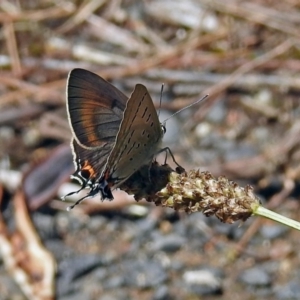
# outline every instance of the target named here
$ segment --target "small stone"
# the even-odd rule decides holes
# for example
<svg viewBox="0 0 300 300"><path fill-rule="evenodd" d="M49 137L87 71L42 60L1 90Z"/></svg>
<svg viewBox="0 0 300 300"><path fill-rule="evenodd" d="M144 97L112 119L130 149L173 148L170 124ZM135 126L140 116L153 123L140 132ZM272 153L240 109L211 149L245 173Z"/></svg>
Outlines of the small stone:
<svg viewBox="0 0 300 300"><path fill-rule="evenodd" d="M240 281L247 285L251 285L257 287L269 286L271 283L272 282L270 276L267 272L260 268L254 267L255 268L248 269L241 273L240 277Z"/></svg>
<svg viewBox="0 0 300 300"><path fill-rule="evenodd" d="M221 282L221 272L216 269L199 269L201 270L186 271L183 275L183 279L192 293L199 296L208 295L219 295L223 293Z"/></svg>
<svg viewBox="0 0 300 300"><path fill-rule="evenodd" d="M264 238L269 239L273 239L281 237L288 231L288 227L286 226L284 226L275 224L273 225L267 225L263 226L260 228L260 232Z"/></svg>
<svg viewBox="0 0 300 300"><path fill-rule="evenodd" d="M155 251L175 252L179 250L186 242L186 239L178 235L174 234L172 234L165 236L161 236L154 241L151 248Z"/></svg>

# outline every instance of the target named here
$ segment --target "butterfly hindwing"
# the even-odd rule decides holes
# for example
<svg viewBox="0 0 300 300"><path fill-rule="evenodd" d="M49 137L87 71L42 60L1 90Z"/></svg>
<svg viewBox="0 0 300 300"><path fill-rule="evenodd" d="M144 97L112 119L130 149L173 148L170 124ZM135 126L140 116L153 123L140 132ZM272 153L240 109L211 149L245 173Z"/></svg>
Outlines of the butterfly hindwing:
<svg viewBox="0 0 300 300"><path fill-rule="evenodd" d="M92 149L93 150L83 148L74 138L71 143L71 147L73 151L74 161L76 170L72 176L77 179L83 184L87 185L89 183L95 183L97 178L99 178L99 171L101 175L107 161L107 158L111 151L111 148L109 144L106 144L101 147L100 151Z"/></svg>

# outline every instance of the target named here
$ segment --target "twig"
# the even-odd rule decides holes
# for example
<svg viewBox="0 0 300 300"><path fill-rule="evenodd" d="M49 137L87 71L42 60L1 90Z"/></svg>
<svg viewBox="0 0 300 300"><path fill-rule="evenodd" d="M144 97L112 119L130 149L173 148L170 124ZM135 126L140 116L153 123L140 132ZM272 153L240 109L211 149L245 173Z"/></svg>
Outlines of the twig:
<svg viewBox="0 0 300 300"><path fill-rule="evenodd" d="M72 5L64 5L66 6L58 7L50 7L50 8L31 11L11 12L0 12L0 23L12 22L21 21L29 21L31 22L44 21L49 19L65 17L73 13L74 11L74 6Z"/></svg>
<svg viewBox="0 0 300 300"><path fill-rule="evenodd" d="M22 72L22 69L19 55L18 50L14 29L14 26L12 22L7 22L5 23L4 24L4 33L8 50L11 59L13 72L16 76L20 76Z"/></svg>
<svg viewBox="0 0 300 300"><path fill-rule="evenodd" d="M106 0L93 0L91 1L87 1L78 9L77 13L73 15L62 25L58 28L56 29L57 33L61 34L65 33L69 31L76 26L83 22L96 10L107 2Z"/></svg>

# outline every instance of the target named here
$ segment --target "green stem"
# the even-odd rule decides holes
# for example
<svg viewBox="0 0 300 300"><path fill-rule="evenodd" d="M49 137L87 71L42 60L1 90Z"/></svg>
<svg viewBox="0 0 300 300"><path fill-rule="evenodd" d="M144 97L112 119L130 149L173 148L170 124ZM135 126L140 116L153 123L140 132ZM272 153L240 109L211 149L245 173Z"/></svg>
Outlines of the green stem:
<svg viewBox="0 0 300 300"><path fill-rule="evenodd" d="M265 208L261 206L258 206L253 212L253 214L261 216L274 220L287 226L291 227L300 231L300 223L296 221L289 218L283 216Z"/></svg>

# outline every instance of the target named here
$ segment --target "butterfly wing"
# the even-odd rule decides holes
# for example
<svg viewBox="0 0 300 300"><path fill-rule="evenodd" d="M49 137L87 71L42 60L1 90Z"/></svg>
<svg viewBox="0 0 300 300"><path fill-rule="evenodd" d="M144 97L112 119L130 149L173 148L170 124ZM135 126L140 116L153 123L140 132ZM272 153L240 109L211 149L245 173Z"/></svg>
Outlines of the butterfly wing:
<svg viewBox="0 0 300 300"><path fill-rule="evenodd" d="M70 125L73 132L74 139L71 143L76 171L72 176L81 182L84 189L88 184L91 188L96 179L100 177L103 171L109 155L113 148L122 119L127 100L126 96L116 88L106 81L97 75L84 69L75 69L70 72L67 85L67 109Z"/></svg>
<svg viewBox="0 0 300 300"><path fill-rule="evenodd" d="M109 157L102 177L108 182L110 186L116 186L125 180L143 165L149 163L158 150L163 136L163 131L160 123L152 100L145 86L141 84L137 84L127 103L124 114L116 140L115 145Z"/></svg>
<svg viewBox="0 0 300 300"><path fill-rule="evenodd" d="M103 170L106 163L109 155L111 151L111 144L106 144L102 146L100 152L98 148L97 150L83 148L74 138L71 143L71 147L73 151L74 162L75 164L76 170L72 176L76 179L80 181L80 182L85 188L88 184L93 185L99 176L99 170Z"/></svg>
<svg viewBox="0 0 300 300"><path fill-rule="evenodd" d="M70 125L72 129L74 137L78 143L84 148L98 148L101 152L101 147L108 143L113 147L119 129L126 103L128 98L120 91L112 85L97 75L84 69L75 69L70 72L67 85L67 109Z"/></svg>

